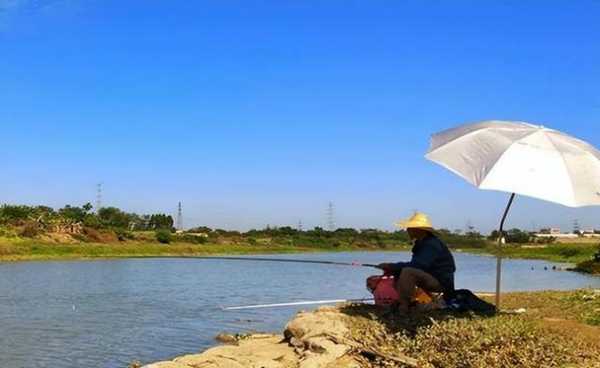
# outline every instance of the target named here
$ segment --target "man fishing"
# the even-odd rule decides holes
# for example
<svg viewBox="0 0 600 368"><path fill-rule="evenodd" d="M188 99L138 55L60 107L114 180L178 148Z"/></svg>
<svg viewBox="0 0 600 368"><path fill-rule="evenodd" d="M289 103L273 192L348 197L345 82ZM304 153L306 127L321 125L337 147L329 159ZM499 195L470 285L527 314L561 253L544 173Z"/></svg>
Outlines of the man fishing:
<svg viewBox="0 0 600 368"><path fill-rule="evenodd" d="M412 258L410 262L390 263L384 263L377 266L387 274L393 274L396 280L395 287L399 295L398 308L401 313L408 313L411 301L414 295L417 286L428 292L442 292L450 295L454 290L454 274L456 270L454 258L446 245L435 235L433 227L428 217L422 213L415 213L412 217L399 223L399 227L406 229L414 245L412 249Z"/></svg>

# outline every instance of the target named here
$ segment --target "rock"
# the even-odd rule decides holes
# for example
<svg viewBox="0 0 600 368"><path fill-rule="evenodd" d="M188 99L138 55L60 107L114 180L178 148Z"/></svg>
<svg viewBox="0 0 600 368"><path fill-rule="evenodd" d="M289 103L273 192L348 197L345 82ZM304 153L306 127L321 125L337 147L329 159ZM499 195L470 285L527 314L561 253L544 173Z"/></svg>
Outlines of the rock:
<svg viewBox="0 0 600 368"><path fill-rule="evenodd" d="M237 345L238 341L238 339L234 336L229 334L221 333L215 337L215 340L222 343L227 344Z"/></svg>
<svg viewBox="0 0 600 368"><path fill-rule="evenodd" d="M244 367L251 368L283 368L292 367L293 363L297 361L297 356L291 347L287 343L283 341L282 336L274 335L270 335L267 339L263 334L258 338L250 337L247 339L239 341L239 345L235 346L223 346L210 349L201 354L191 355L186 356L175 359L176 362L188 367L199 368L240 368Z"/></svg>
<svg viewBox="0 0 600 368"><path fill-rule="evenodd" d="M287 325L283 336L259 334L246 336L241 339L236 335L219 334L218 339L232 345L219 346L208 350L203 353L180 357L171 362L160 362L145 366L144 368L335 368L357 368L361 366L359 362L348 354L353 348L346 342L349 334L348 328L344 322L344 317L337 308L321 308L313 312L301 312Z"/></svg>
<svg viewBox="0 0 600 368"><path fill-rule="evenodd" d="M147 365L142 368L190 368L190 366L174 362L157 362L159 363L155 363L148 365Z"/></svg>
<svg viewBox="0 0 600 368"><path fill-rule="evenodd" d="M292 336L289 340L289 344L293 347L301 349L305 349L305 345L303 341Z"/></svg>
<svg viewBox="0 0 600 368"><path fill-rule="evenodd" d="M296 347L298 347L298 341L302 341L305 348L306 349L302 355L299 367L302 368L325 367L332 364L345 355L351 350L351 347L343 343L347 338L349 331L343 320L343 316L336 308L328 307L323 307L314 312L306 313L299 313L286 327L284 335L288 341Z"/></svg>

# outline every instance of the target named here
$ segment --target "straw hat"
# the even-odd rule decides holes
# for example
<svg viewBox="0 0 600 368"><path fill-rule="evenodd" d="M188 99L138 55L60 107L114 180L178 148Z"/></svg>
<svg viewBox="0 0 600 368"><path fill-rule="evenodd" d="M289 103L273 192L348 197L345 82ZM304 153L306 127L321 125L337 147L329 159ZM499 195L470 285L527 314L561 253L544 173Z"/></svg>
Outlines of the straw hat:
<svg viewBox="0 0 600 368"><path fill-rule="evenodd" d="M429 231L434 231L432 224L428 216L424 213L416 212L414 215L407 219L399 222L397 226L403 229L407 229L412 228L421 229Z"/></svg>

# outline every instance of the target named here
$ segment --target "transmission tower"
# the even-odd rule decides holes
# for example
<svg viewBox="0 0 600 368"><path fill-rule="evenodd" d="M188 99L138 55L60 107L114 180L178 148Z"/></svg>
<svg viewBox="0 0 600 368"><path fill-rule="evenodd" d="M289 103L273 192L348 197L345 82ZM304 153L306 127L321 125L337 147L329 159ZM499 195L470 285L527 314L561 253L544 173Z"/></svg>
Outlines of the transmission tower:
<svg viewBox="0 0 600 368"><path fill-rule="evenodd" d="M475 229L473 225L471 219L467 220L465 229L465 233L469 233L474 232Z"/></svg>
<svg viewBox="0 0 600 368"><path fill-rule="evenodd" d="M183 230L183 224L182 207L182 203L180 202L178 203L177 222L177 230Z"/></svg>
<svg viewBox="0 0 600 368"><path fill-rule="evenodd" d="M334 206L333 202L329 202L329 204L327 210L327 226L329 231L333 231L336 229L335 218Z"/></svg>
<svg viewBox="0 0 600 368"><path fill-rule="evenodd" d="M573 233L578 234L581 232L580 225L579 226L579 222L576 218L573 223Z"/></svg>
<svg viewBox="0 0 600 368"><path fill-rule="evenodd" d="M98 183L97 186L96 200L96 204L95 209L96 209L96 213L98 213L102 207L102 183Z"/></svg>
<svg viewBox="0 0 600 368"><path fill-rule="evenodd" d="M299 220L298 225L298 231L302 232L303 230L303 225L302 220Z"/></svg>

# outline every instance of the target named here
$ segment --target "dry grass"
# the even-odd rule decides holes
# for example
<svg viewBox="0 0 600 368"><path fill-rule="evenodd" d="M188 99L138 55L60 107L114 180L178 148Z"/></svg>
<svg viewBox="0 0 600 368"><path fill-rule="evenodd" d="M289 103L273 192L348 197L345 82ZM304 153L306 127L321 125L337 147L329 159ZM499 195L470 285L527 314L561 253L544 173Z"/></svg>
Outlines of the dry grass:
<svg viewBox="0 0 600 368"><path fill-rule="evenodd" d="M525 308L529 311L523 315L501 314L494 316L480 316L472 314L451 314L439 312L431 312L405 317L383 312L371 306L349 306L344 309L355 340L367 349L375 349L389 355L404 355L417 359L420 366L428 368L478 368L521 367L525 368L544 367L600 367L600 328L595 326L600 313L600 293L587 290L571 292L516 293L504 296L505 308ZM365 367L403 367L402 363L397 363L382 359L361 357Z"/></svg>

